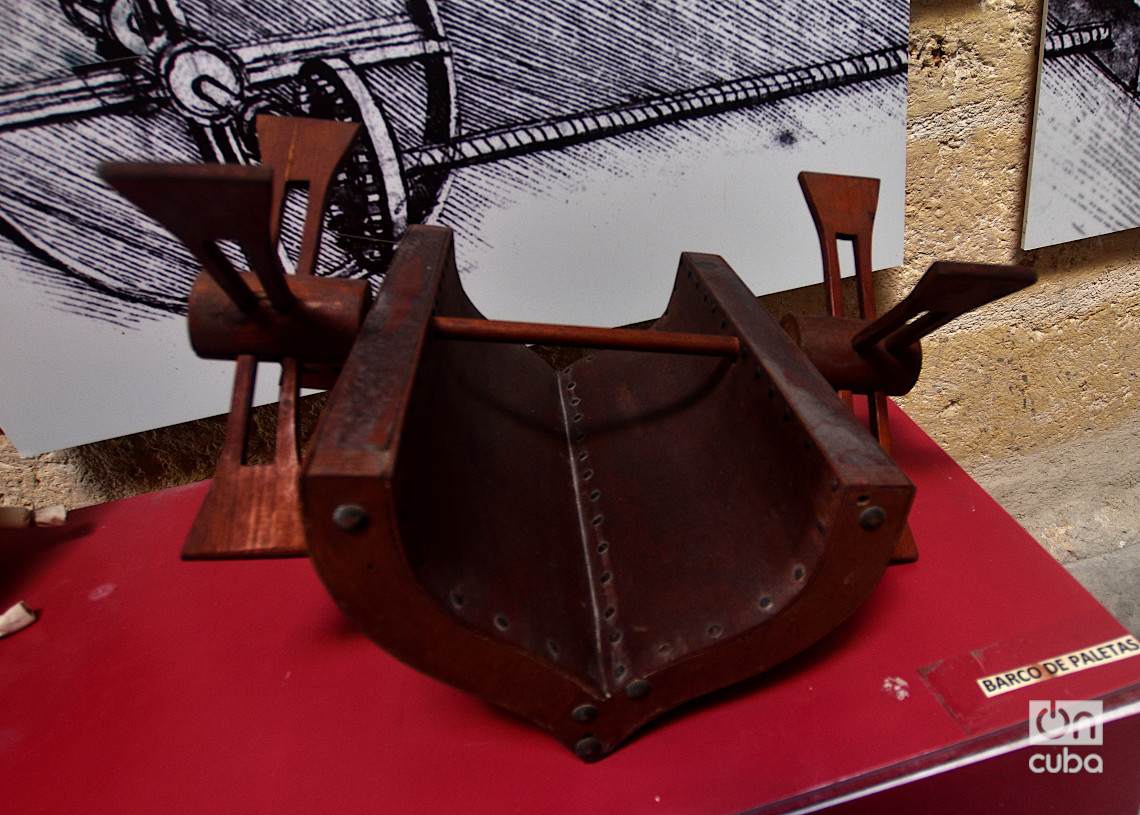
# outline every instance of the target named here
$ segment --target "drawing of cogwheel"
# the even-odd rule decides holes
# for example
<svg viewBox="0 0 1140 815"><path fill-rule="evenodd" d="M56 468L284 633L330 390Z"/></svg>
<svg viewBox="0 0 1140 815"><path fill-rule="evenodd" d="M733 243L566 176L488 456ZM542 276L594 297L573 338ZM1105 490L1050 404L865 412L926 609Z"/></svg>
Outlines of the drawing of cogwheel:
<svg viewBox="0 0 1140 815"><path fill-rule="evenodd" d="M95 179L92 167L104 160L207 160L245 163L257 160L253 121L260 112L361 122L365 129L334 188L318 275L379 277L407 223L435 220L455 169L575 145L850 85L906 76L905 6L893 1L869 11L823 0L799 0L800 5L827 17L836 37L784 37L785 20L767 5L708 0L689 6L641 7L636 21L624 20L606 3L549 3L526 8L527 20L548 27L549 38L532 37L507 8L479 2L447 4L449 36L445 36L436 0L368 0L358 3L311 0L284 13L267 0L31 0L0 12L1 69L13 76L69 54L94 52L92 63L56 66L56 73L0 88L0 166L12 168L0 181L0 230L48 269L36 278L81 313L121 321L157 310L180 313L197 270L192 257ZM287 256L301 234L301 206L286 207L281 234ZM682 44L704 38L704 46L687 61L671 57ZM902 26L865 24L867 15L899 20ZM464 83L458 95L452 62L461 58ZM471 130L460 131L457 114L461 99ZM731 10L735 24L709 27ZM595 77L582 92L584 76Z"/></svg>
<svg viewBox="0 0 1140 815"><path fill-rule="evenodd" d="M442 202L449 173L445 166L406 179L402 169L398 143L410 143L393 132L392 125L377 101L383 94L346 61L329 59L305 63L300 73L299 107L315 118L360 122L365 126L366 138L359 140L334 184L327 227L340 237L366 269L386 266L392 246L409 223L421 223L430 219L432 211ZM426 112L421 143L448 144L456 135L453 76L449 57L422 61L423 81L402 83L401 88L421 91L423 98L395 106L400 110L421 110Z"/></svg>
<svg viewBox="0 0 1140 815"><path fill-rule="evenodd" d="M153 309L180 314L197 269L191 258L95 179L94 168L99 161L119 159L198 160L250 163L258 160L254 124L257 114L302 115L362 122L366 129L340 176L330 209L319 274L364 278L382 273L395 242L409 221L426 220L442 198L447 171L420 173L410 185L402 178L395 144L447 144L457 131L450 46L440 25L435 0L377 1L348 5L310 3L286 16L265 0L227 4L166 0L58 0L34 0L25 21L8 19L12 50L23 51L12 64L50 63L61 54L87 53L91 61L0 88L0 162L15 169L0 181L0 230L47 268L46 284L77 312L127 322ZM286 250L300 240L303 207L287 205L281 237ZM30 24L40 28L35 37L20 36ZM0 17L23 13L7 9Z"/></svg>

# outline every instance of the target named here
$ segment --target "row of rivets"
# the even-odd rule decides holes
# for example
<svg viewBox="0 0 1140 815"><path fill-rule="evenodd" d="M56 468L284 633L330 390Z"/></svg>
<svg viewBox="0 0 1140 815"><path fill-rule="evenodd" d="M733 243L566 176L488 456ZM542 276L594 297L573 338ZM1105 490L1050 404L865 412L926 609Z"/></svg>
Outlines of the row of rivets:
<svg viewBox="0 0 1140 815"><path fill-rule="evenodd" d="M885 510L880 506L866 506L861 512L858 519L859 526L867 531L873 531L879 528L884 522L886 518ZM814 443L810 437L806 435L802 441L805 452L811 452L814 448ZM830 484L831 492L837 492L840 486L840 480L836 477L832 477ZM757 365L754 369L754 378L759 380L765 377L765 371ZM782 412L783 421L790 421L792 417L791 407L785 407ZM816 518L816 525L818 530L822 535L826 531L822 519ZM769 381L767 392L769 398L775 398L775 389L773 384ZM858 503L862 506L867 505L868 496L860 496Z"/></svg>
<svg viewBox="0 0 1140 815"><path fill-rule="evenodd" d="M595 592L602 612L600 623L608 628L607 641L619 652L624 633L617 627L614 576L610 564L610 544L604 533L604 514L600 507L603 497L602 491L594 485L595 471L589 464L589 451L584 447L585 433L579 428L584 415L577 409L581 402L581 397L577 392L577 383L569 377L571 368L564 371L566 396L570 421L571 454L574 459L574 467L584 505L581 510L595 536L593 548L597 561ZM628 669L615 653L612 674L616 681L622 681Z"/></svg>

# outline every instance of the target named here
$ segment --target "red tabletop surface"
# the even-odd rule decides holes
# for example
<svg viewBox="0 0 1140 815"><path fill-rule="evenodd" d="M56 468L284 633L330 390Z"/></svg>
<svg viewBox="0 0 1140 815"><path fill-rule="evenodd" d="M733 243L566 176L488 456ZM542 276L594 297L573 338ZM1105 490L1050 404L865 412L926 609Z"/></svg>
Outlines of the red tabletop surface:
<svg viewBox="0 0 1140 815"><path fill-rule="evenodd" d="M897 410L892 413L896 458L919 488L911 522L922 555L916 564L891 567L867 603L830 637L774 671L686 706L651 725L609 758L585 765L554 740L525 723L405 667L360 635L341 615L306 560L181 563L179 547L208 485L199 484L75 511L64 528L0 531L0 608L22 600L41 614L34 626L0 641L0 813L103 812L495 812L736 813L808 803L1024 737L1029 699L1109 699L1111 708L1137 699L1140 659L1119 659L986 700L975 679L1120 637L1128 633L918 428ZM1040 792L1072 779L1026 774Z"/></svg>

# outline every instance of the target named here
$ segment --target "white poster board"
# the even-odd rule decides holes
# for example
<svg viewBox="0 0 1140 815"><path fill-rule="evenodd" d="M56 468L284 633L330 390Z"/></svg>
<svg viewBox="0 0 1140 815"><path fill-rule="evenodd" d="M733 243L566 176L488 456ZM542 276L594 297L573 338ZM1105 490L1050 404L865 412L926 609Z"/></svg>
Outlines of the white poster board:
<svg viewBox="0 0 1140 815"><path fill-rule="evenodd" d="M1140 34L1140 8L1133 3L1113 3L1096 0L1049 0L1043 38L1022 244L1026 250L1105 234L1140 226L1140 101L1136 90L1140 56L1135 45Z"/></svg>
<svg viewBox="0 0 1140 815"><path fill-rule="evenodd" d="M882 180L874 249L877 269L902 260L908 3L890 0L859 4L817 0L633 4L604 0L545 0L523 6L467 0L314 0L285 6L265 0L117 0L101 14L82 0L32 0L0 9L0 231L0 425L24 455L226 411L232 365L196 360L185 338L184 303L196 270L186 250L98 182L92 168L101 160L255 161L249 123L257 112L358 117L369 127L332 210L320 274L378 279L402 224L420 220L454 227L459 267L471 298L488 317L618 326L659 316L665 305L681 250L720 253L758 294L821 281L818 240L795 178L800 170L874 176ZM275 383L267 376L261 398L272 398Z"/></svg>

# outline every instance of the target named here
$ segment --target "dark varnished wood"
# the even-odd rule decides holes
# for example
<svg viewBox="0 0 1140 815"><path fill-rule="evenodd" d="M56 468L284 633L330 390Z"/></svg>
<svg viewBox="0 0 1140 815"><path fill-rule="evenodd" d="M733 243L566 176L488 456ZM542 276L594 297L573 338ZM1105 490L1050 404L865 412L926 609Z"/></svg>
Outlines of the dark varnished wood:
<svg viewBox="0 0 1140 815"><path fill-rule="evenodd" d="M211 487L183 545L182 557L189 560L232 558L305 556L307 550L302 529L296 475L299 466L295 424L298 367L295 358L283 362L277 417L274 463L265 465L249 465L245 458L258 360L249 354L236 359L235 381L222 451Z"/></svg>
<svg viewBox="0 0 1140 815"><path fill-rule="evenodd" d="M875 321L869 249L878 181L806 174L800 176L823 247L829 317L795 318L781 331L721 257L684 253L666 314L646 332L484 320L462 290L449 229L414 225L403 235L374 308L362 284L312 279L329 184L355 132L353 126L258 118L263 162L275 170L111 170L127 190L172 179L177 191L208 208L210 192L234 207L240 187L257 196L255 217L223 226L215 211L179 233L196 247L212 277L199 280L191 304L192 337L200 354L237 358L233 403L217 476L184 548L185 558L308 555L338 605L389 653L424 672L528 719L590 761L606 756L645 723L688 700L762 672L798 653L834 629L863 602L892 560L915 558L906 518L915 489L890 458L884 392L906 392L922 365L918 338L962 311L1026 284L1023 272L988 275L978 266L938 264L906 301ZM270 358L282 363L275 462L250 467L245 450L257 362ZM314 363L343 368L305 464L298 462L295 404L303 370ZM290 184L309 185L309 206L295 276L285 275L276 259L281 214ZM836 242L854 240L861 318L843 317ZM556 373L523 344L529 342L601 348ZM256 246L248 273L232 269L207 248L236 232L240 244ZM875 441L836 394L834 388L870 393ZM149 188L136 196L168 217L194 218L190 202L170 203Z"/></svg>
<svg viewBox="0 0 1140 815"><path fill-rule="evenodd" d="M103 163L98 169L101 176L121 194L166 228L187 246L205 270L242 310L249 311L254 307L254 296L220 248L219 242L230 240L239 245L251 269L258 277L275 308L286 310L295 301L284 280L284 274L268 231L272 215L273 175L272 168L216 164Z"/></svg>
<svg viewBox="0 0 1140 815"><path fill-rule="evenodd" d="M1028 267L940 262L935 262L927 271L908 295L880 318L867 325L851 339L851 347L861 355L874 347L893 353L918 343L923 337L969 311L1024 288L1036 282L1036 272Z"/></svg>
<svg viewBox="0 0 1140 815"><path fill-rule="evenodd" d="M283 308L271 294L271 289L290 286L278 262L269 275L254 268L265 298L256 297L246 322L234 314L230 322L245 326L246 353L260 351L264 356L239 355L236 374L243 382L260 360L275 359L281 364L274 459L270 464L249 465L237 451L247 445L252 388L243 388L244 414L236 421L232 410L227 428L227 449L220 460L211 489L184 544L182 555L187 559L305 556L307 548L301 521L298 493L299 464L296 405L299 394L301 354L312 361L338 360L334 349L357 330L371 298L366 283L313 280L312 276L321 238L321 226L332 180L360 126L314 120L258 116L257 127L262 163L273 171L268 218L255 228L268 235L275 259L287 186L298 183L309 187L305 225L294 280L305 280L298 288L309 295L304 306L295 299ZM221 311L207 312L209 284L197 287L196 318L211 315L209 336L232 335ZM293 348L259 349L254 338L272 335L291 337ZM315 329L326 337L308 352L303 342ZM337 300L337 305L320 308L320 300ZM213 305L220 310L221 299L214 297ZM267 276L275 281L265 287Z"/></svg>
<svg viewBox="0 0 1140 815"><path fill-rule="evenodd" d="M238 307L211 276L199 275L191 291L188 310L188 323L191 346L199 356L209 359L234 359L244 354L254 355L263 361L279 361L285 357L303 358L306 364L320 363L341 364L347 356L371 303L371 292L367 281L335 279L296 275L289 280L290 289L296 294L296 304L286 312L278 311L269 301L255 275L239 272L239 277L254 295L254 307L246 311Z"/></svg>
<svg viewBox="0 0 1140 815"><path fill-rule="evenodd" d="M260 116L256 124L263 166L120 164L101 165L100 172L108 182L175 234L193 251L210 277L200 276L190 299L191 341L202 356L236 359L235 382L223 449L212 485L183 547L184 559L305 556L297 487L299 468L296 407L303 363L339 363L344 359L371 301L366 282L312 279L331 182L360 125ZM281 365L274 462L252 466L245 458L258 362L272 360ZM305 224L295 275L286 275L278 256L281 221L288 188L294 184L309 187ZM241 248L251 271L237 271L222 253L219 243L234 240Z"/></svg>
<svg viewBox="0 0 1140 815"><path fill-rule="evenodd" d="M664 354L648 359L639 351L598 351L558 374L522 345L458 342L436 335L432 317L481 320L459 285L448 230L412 226L402 241L381 293L338 382L303 470L301 491L311 559L337 602L379 645L414 667L530 719L590 761L607 754L643 724L686 700L758 673L816 641L855 609L882 574L906 516L913 487L719 257L683 255L668 313L651 331L729 337L740 342L736 357Z"/></svg>
<svg viewBox="0 0 1140 815"><path fill-rule="evenodd" d="M324 217L329 201L336 172L360 130L360 124L314 119L259 115L255 121L262 163L274 169L271 207L270 240L275 247L279 242L280 226L288 188L293 185L306 186L308 198L305 221L296 266L297 275L313 275L322 238Z"/></svg>
<svg viewBox="0 0 1140 815"><path fill-rule="evenodd" d="M873 320L876 314L872 274L873 225L877 207L879 179L806 172L800 172L798 179L816 227L823 258L823 271L828 312L834 317L845 317L841 286L841 269L838 254L838 240L850 240L853 244L859 317L865 320ZM886 395L879 390L868 393L868 412L871 429L885 451L890 452L891 442L886 406ZM892 561L901 563L912 562L918 558L918 550L908 524L901 536ZM847 404L851 404L850 391L841 390L841 396Z"/></svg>
<svg viewBox="0 0 1140 815"><path fill-rule="evenodd" d="M840 392L870 394L877 391L892 395L906 394L914 387L921 370L922 356L920 343L913 343L901 348L888 350L876 343L860 352L853 350L852 339L870 325L870 321L854 317L836 317L824 315L788 314L781 319L780 324L828 381Z"/></svg>
<svg viewBox="0 0 1140 815"><path fill-rule="evenodd" d="M799 182L817 228L823 257L826 303L830 316L788 315L780 322L792 338L850 406L852 392L867 395L871 428L887 453L891 446L885 396L907 394L918 379L922 362L920 340L929 333L973 309L1028 286L1037 280L1034 271L1024 267L938 262L931 266L908 296L877 320L872 277L871 247L879 184L877 179L804 172L799 174ZM838 241L849 240L853 242L859 317L848 317L844 314L838 253ZM919 555L909 526L903 533L891 562L913 562Z"/></svg>
<svg viewBox="0 0 1140 815"><path fill-rule="evenodd" d="M741 350L737 338L706 334L653 331L633 329L605 328L448 317L434 317L431 324L434 335L441 338L514 343L540 343L559 346L604 349L618 349L718 356L735 356Z"/></svg>
<svg viewBox="0 0 1140 815"><path fill-rule="evenodd" d="M900 396L910 391L920 374L922 361L920 339L973 309L1028 286L1037 280L1035 272L1025 267L937 262L931 266L911 292L898 304L876 320L816 315L786 315L780 323L816 367L838 389L863 394L878 392Z"/></svg>

